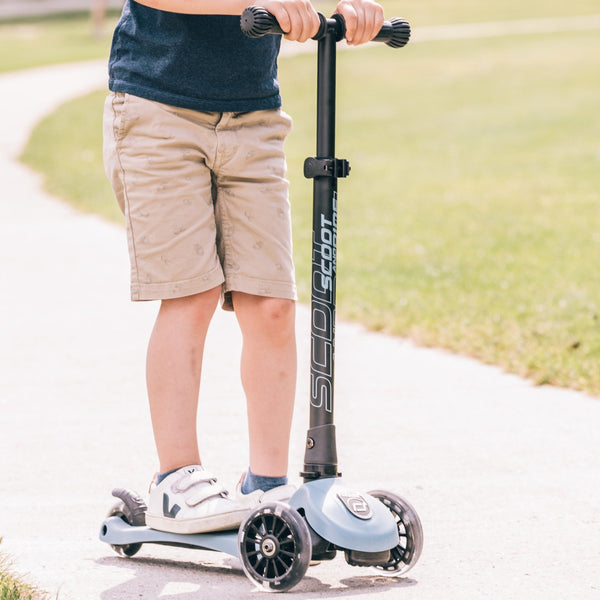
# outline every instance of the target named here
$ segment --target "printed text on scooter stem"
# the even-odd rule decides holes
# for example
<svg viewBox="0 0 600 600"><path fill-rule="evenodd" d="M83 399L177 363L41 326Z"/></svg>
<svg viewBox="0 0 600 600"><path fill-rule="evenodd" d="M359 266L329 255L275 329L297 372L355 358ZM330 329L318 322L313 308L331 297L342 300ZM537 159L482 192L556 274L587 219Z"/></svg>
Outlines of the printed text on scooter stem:
<svg viewBox="0 0 600 600"><path fill-rule="evenodd" d="M320 213L320 228L313 232L314 241L313 245L312 318L313 325L311 337L312 347L311 374L311 405L318 408L323 407L328 413L332 413L333 384L334 326L335 322L334 315L337 229L337 194L334 190L332 198L332 207L331 216Z"/></svg>

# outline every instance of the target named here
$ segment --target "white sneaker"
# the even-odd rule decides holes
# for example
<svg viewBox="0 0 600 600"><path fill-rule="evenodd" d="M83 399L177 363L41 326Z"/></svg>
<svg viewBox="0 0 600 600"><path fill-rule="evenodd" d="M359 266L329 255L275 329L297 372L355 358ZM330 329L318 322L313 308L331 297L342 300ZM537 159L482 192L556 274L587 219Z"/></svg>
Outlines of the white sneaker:
<svg viewBox="0 0 600 600"><path fill-rule="evenodd" d="M288 484L276 487L266 491L260 490L256 490L248 494L242 493L241 489L245 474L243 474L235 488L235 499L236 503L248 508L252 508L262 503L273 502L287 502L296 491L296 487L292 484Z"/></svg>
<svg viewBox="0 0 600 600"><path fill-rule="evenodd" d="M238 528L248 512L248 508L240 505L228 498L228 492L218 484L215 476L198 464L181 468L167 476L159 485L151 483L146 521L149 527L162 531L177 533L199 533L225 530Z"/></svg>

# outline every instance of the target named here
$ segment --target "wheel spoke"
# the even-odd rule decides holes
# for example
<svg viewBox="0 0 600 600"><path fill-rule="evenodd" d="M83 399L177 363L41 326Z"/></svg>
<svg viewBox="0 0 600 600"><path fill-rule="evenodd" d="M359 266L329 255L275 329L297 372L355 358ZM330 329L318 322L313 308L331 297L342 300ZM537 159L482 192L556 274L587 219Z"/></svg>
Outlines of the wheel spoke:
<svg viewBox="0 0 600 600"><path fill-rule="evenodd" d="M266 577L272 579L276 577L277 575L277 571L276 564L274 560L275 559L268 559L267 562L267 566L265 570Z"/></svg>
<svg viewBox="0 0 600 600"><path fill-rule="evenodd" d="M246 536L247 538L252 539L258 541L262 540L263 535L262 534L262 533L258 527L255 523L251 523L248 527L248 532L247 530Z"/></svg>
<svg viewBox="0 0 600 600"><path fill-rule="evenodd" d="M270 533L268 526L267 521L266 515L261 515L262 531L263 534L267 534Z"/></svg>
<svg viewBox="0 0 600 600"><path fill-rule="evenodd" d="M396 547L391 550L391 559L393 559L389 562L397 563L396 564L402 561L404 556L405 552L401 552L399 548L397 547Z"/></svg>
<svg viewBox="0 0 600 600"><path fill-rule="evenodd" d="M254 569L259 575L264 576L267 567L265 558L261 555L258 561L254 566Z"/></svg>
<svg viewBox="0 0 600 600"><path fill-rule="evenodd" d="M281 567L279 571L280 576L282 575L289 569L291 562L286 562L282 560L278 555L275 560L280 566Z"/></svg>
<svg viewBox="0 0 600 600"><path fill-rule="evenodd" d="M278 523L275 524L273 530L273 534L276 538L280 539L284 539L288 534L283 535L287 528L289 532L286 522L280 519Z"/></svg>

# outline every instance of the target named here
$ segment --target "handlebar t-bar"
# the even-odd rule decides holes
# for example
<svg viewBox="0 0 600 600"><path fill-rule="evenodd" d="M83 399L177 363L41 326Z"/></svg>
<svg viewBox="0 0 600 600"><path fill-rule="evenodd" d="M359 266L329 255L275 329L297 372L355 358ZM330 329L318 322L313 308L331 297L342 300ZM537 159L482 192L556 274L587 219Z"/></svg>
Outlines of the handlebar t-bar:
<svg viewBox="0 0 600 600"><path fill-rule="evenodd" d="M257 38L269 34L284 34L274 16L265 9L258 6L250 6L244 10L241 16L241 28L244 34L251 38ZM410 36L410 24L405 20L398 17L392 17L384 23L382 28L373 41L382 42L393 48L399 48L404 46L408 43ZM339 28L344 27L342 15L334 15L335 19L328 19L319 13L321 24L319 30L313 39L320 39L325 36L329 27ZM338 38L344 38L345 31Z"/></svg>

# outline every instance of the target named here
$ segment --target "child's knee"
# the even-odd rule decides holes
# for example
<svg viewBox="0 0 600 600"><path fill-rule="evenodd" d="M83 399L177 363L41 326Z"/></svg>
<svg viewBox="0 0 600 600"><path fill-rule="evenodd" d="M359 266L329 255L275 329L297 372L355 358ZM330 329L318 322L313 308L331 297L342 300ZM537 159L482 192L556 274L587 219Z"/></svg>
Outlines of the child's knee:
<svg viewBox="0 0 600 600"><path fill-rule="evenodd" d="M281 298L261 297L256 297L253 309L252 321L254 330L271 339L283 342L293 338L295 331L295 301Z"/></svg>
<svg viewBox="0 0 600 600"><path fill-rule="evenodd" d="M282 328L288 329L289 327L294 325L295 315L295 302L292 300L277 298L264 298L259 304L259 317L265 326L277 329Z"/></svg>

